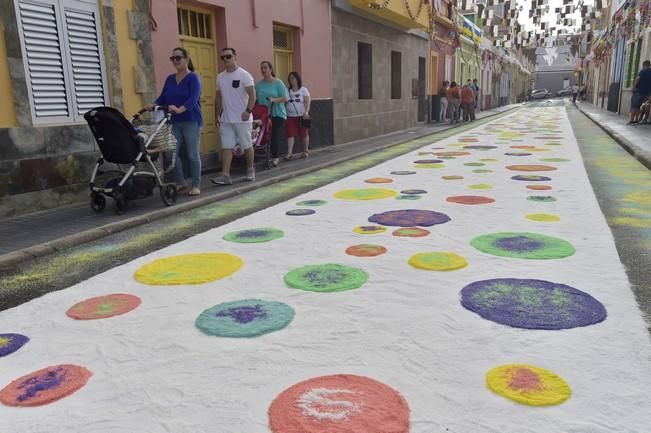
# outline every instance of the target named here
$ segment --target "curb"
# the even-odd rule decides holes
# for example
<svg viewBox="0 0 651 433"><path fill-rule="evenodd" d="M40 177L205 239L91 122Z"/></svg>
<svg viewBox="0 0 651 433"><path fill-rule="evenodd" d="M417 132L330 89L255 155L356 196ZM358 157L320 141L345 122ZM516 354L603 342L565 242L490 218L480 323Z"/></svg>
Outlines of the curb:
<svg viewBox="0 0 651 433"><path fill-rule="evenodd" d="M327 168L337 164L411 141L450 130L465 125L461 123L457 126L450 126L431 132L416 134L405 139L381 145L303 168L267 179L250 183L244 186L219 193L208 195L192 201L157 210L141 215L88 230L82 232L6 254L0 255L0 269L10 267L31 260L93 241L170 216L195 209L263 187L306 174ZM487 115L477 121L508 113L522 107L518 104L514 107ZM348 146L356 142L340 144L336 146ZM334 146L328 146L321 150L331 150Z"/></svg>
<svg viewBox="0 0 651 433"><path fill-rule="evenodd" d="M623 148L643 165L647 168L651 170L651 151L648 151L635 144L614 130L610 127L599 122L589 113L585 111L578 105L577 106L578 110L604 131L612 138Z"/></svg>

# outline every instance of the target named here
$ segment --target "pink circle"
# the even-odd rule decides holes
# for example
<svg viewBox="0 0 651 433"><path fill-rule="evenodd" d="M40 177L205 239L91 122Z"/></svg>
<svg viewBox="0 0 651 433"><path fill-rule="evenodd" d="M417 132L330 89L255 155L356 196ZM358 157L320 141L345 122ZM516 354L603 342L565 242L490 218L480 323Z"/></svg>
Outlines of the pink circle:
<svg viewBox="0 0 651 433"><path fill-rule="evenodd" d="M370 378L352 375L335 375L314 378L296 384L282 392L272 403L268 411L270 428L273 433L377 433L383 432L400 433L408 433L410 424L409 417L409 408L405 399L395 390Z"/></svg>
<svg viewBox="0 0 651 433"><path fill-rule="evenodd" d="M469 205L488 204L493 203L496 201L490 197L482 196L451 196L446 199L446 201L453 203Z"/></svg>
<svg viewBox="0 0 651 433"><path fill-rule="evenodd" d="M111 294L109 295L96 297L85 300L76 304L65 313L70 317L77 320L89 320L102 319L124 314L136 308L140 305L141 301L137 296L126 294Z"/></svg>
<svg viewBox="0 0 651 433"><path fill-rule="evenodd" d="M6 405L27 407L45 405L70 395L84 386L92 375L90 371L83 367L75 365L62 364L48 367L21 377L13 381L0 391L0 402Z"/></svg>

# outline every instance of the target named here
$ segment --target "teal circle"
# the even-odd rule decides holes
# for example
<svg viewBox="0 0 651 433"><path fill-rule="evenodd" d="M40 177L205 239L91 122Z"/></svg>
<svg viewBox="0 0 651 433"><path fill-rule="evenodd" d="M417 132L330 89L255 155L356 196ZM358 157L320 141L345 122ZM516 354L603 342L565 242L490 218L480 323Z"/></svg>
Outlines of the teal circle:
<svg viewBox="0 0 651 433"><path fill-rule="evenodd" d="M536 233L520 232L502 232L478 236L471 240L471 245L480 251L496 256L525 259L536 259L540 260L553 259L559 259L573 255L576 251L574 246L567 241L557 238Z"/></svg>
<svg viewBox="0 0 651 433"><path fill-rule="evenodd" d="M339 292L359 288L367 281L368 275L366 271L356 268L338 264L323 264L319 265L308 265L293 270L286 274L284 278L285 283L288 287L301 290L317 292Z"/></svg>
<svg viewBox="0 0 651 433"><path fill-rule="evenodd" d="M326 205L328 201L322 200L307 200L296 203L297 206L313 207Z"/></svg>
<svg viewBox="0 0 651 433"><path fill-rule="evenodd" d="M256 299L246 299L237 301L222 303L205 310L198 316L195 322L196 327L204 333L208 335L233 338L248 338L255 337L276 331L284 328L293 320L295 313L290 306L281 302L267 301Z"/></svg>
<svg viewBox="0 0 651 433"><path fill-rule="evenodd" d="M259 243L268 242L280 238L284 236L284 232L281 230L273 228L256 228L252 229L248 229L230 232L224 235L223 239L227 241L241 243Z"/></svg>
<svg viewBox="0 0 651 433"><path fill-rule="evenodd" d="M396 200L417 200L421 199L421 196L417 195L400 195L396 197Z"/></svg>
<svg viewBox="0 0 651 433"><path fill-rule="evenodd" d="M555 197L551 196L539 196L533 195L527 197L527 200L537 202L554 202L558 200Z"/></svg>
<svg viewBox="0 0 651 433"><path fill-rule="evenodd" d="M465 163L464 166L475 167L481 167L486 165L483 163L476 162L472 162L470 163Z"/></svg>

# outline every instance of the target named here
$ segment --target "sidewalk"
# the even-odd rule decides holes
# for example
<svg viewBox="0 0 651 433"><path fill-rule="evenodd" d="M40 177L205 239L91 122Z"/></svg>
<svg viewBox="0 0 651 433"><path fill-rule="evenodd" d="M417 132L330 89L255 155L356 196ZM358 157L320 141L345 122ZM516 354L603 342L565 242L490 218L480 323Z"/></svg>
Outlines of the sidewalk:
<svg viewBox="0 0 651 433"><path fill-rule="evenodd" d="M270 170L257 170L255 182L247 182L242 173L241 177L234 176L232 186L214 186L209 181L217 173L205 173L202 177L202 194L198 197L190 197L184 194L180 195L176 204L170 207L165 207L155 191L154 196L146 199L131 202L126 212L120 215L115 213L113 203L110 199L104 212L97 214L91 211L87 202L7 219L0 222L0 268L6 267L102 238L118 232L190 210L267 185L319 170L367 154L405 142L467 124L461 123L453 126L448 124L430 124L358 141L311 150L310 157L286 162L282 160L279 166ZM479 112L477 119L490 117L521 106L520 103ZM242 172L241 161L235 160L233 168Z"/></svg>
<svg viewBox="0 0 651 433"><path fill-rule="evenodd" d="M600 109L589 103L585 102L577 102L577 108L611 136L625 149L644 165L651 170L651 124L641 125L626 125L628 118L624 116L604 110Z"/></svg>

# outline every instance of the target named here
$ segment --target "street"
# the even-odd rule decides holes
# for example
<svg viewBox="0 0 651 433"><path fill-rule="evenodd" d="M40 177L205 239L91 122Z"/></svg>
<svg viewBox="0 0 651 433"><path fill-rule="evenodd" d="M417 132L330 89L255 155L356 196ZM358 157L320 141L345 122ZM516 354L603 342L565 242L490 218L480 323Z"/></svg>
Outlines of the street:
<svg viewBox="0 0 651 433"><path fill-rule="evenodd" d="M411 142L256 191L59 254L43 258L1 278L3 310L0 319L0 347L0 432L85 432L360 433L606 432L647 433L651 419L646 398L651 388L651 344L648 331L651 234L647 220L651 174L578 111L560 102L534 103L490 120Z"/></svg>

